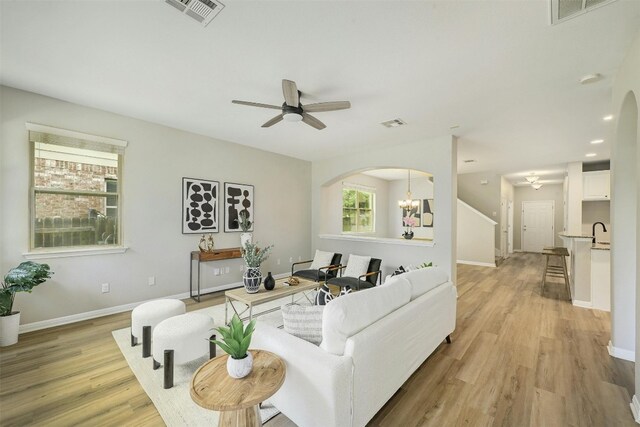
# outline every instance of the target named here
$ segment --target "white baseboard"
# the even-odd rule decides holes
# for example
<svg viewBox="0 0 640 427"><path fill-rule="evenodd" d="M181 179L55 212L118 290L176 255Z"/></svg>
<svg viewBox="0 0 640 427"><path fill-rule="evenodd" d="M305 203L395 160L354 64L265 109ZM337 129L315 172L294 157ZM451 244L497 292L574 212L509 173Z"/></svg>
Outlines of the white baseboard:
<svg viewBox="0 0 640 427"><path fill-rule="evenodd" d="M185 299L190 297L189 291L182 293L145 300L86 312L25 324L21 324L19 328L19 333L24 333L49 328L101 317L128 311L145 302L162 298L181 299ZM236 282L228 284L204 289L201 289L201 294L218 291L222 291L243 286L243 282ZM289 273L274 274L274 278L279 278L288 277Z"/></svg>
<svg viewBox="0 0 640 427"><path fill-rule="evenodd" d="M639 424L640 424L640 403L637 397L637 395L634 395L630 404L631 410L633 414L635 422Z"/></svg>
<svg viewBox="0 0 640 427"><path fill-rule="evenodd" d="M496 267L495 262L491 263L480 262L472 261L460 260L455 261L460 264L472 265L479 266L492 267Z"/></svg>
<svg viewBox="0 0 640 427"><path fill-rule="evenodd" d="M583 308L591 308L593 307L592 302L588 301L574 300L572 300L572 304L575 306Z"/></svg>
<svg viewBox="0 0 640 427"><path fill-rule="evenodd" d="M513 251L511 252L515 253L519 253L524 252L520 249L513 249Z"/></svg>
<svg viewBox="0 0 640 427"><path fill-rule="evenodd" d="M607 348L610 356L629 361L635 362L635 351L627 350L619 348L613 346L611 341L609 341Z"/></svg>

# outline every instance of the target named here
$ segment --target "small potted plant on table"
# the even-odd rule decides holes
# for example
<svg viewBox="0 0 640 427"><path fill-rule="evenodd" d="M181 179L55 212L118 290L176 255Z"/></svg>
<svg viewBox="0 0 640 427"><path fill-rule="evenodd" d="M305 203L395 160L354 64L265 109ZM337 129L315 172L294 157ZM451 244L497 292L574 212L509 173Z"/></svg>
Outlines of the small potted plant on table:
<svg viewBox="0 0 640 427"><path fill-rule="evenodd" d="M269 256L273 245L261 249L256 245L258 244L248 243L242 248L242 255L247 267L247 268L243 276L243 282L247 293L258 293L262 279L262 275L259 268L262 262L266 260Z"/></svg>
<svg viewBox="0 0 640 427"><path fill-rule="evenodd" d="M20 318L20 312L13 312L13 305L16 292L32 292L33 287L45 282L51 275L50 269L49 265L26 261L9 271L5 276L0 288L0 347L14 344L18 341Z"/></svg>
<svg viewBox="0 0 640 427"><path fill-rule="evenodd" d="M237 379L247 376L252 371L253 357L251 353L248 349L250 344L256 321L252 320L245 328L237 314L234 315L228 327L220 327L216 328L222 337L222 341L216 340L210 340L230 355L227 361L227 370L230 376Z"/></svg>

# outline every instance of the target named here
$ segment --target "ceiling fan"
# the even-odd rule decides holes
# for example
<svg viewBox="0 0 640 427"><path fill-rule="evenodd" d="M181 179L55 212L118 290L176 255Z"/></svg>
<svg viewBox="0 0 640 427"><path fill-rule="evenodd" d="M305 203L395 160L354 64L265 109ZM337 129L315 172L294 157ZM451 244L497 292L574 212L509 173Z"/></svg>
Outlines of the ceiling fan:
<svg viewBox="0 0 640 427"><path fill-rule="evenodd" d="M280 106L251 102L236 100L232 100L232 103L257 107L281 110L281 114L274 117L262 125L263 129L269 127L283 120L293 122L297 122L301 121L308 125L320 130L324 129L326 125L316 118L308 113L311 112L322 112L348 109L351 105L349 101L344 101L326 102L310 104L303 106L300 102L301 93L298 89L294 81L283 79L282 85L285 102Z"/></svg>

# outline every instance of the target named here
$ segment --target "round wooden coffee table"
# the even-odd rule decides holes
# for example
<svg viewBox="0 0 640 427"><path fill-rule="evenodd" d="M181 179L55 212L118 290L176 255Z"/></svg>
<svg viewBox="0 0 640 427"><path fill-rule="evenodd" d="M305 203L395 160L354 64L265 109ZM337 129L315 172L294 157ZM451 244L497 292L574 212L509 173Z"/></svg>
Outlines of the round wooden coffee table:
<svg viewBox="0 0 640 427"><path fill-rule="evenodd" d="M210 360L201 366L194 374L191 381L190 394L193 401L203 408L220 411L219 427L252 426L260 427L262 423L258 405L271 396L280 388L284 381L286 368L281 358L270 352L262 350L251 350L254 359L252 372L246 377L241 379L235 379L229 376L226 366L228 355L224 355Z"/></svg>

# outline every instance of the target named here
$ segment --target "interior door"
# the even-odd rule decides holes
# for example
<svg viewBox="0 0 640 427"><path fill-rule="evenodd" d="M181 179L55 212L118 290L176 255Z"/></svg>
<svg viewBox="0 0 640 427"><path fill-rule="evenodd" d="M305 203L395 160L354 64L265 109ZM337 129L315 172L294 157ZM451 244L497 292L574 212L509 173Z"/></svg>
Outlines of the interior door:
<svg viewBox="0 0 640 427"><path fill-rule="evenodd" d="M507 220L507 200L503 198L501 201L500 210L501 208L500 217L500 254L503 258L507 258L507 240L508 235Z"/></svg>
<svg viewBox="0 0 640 427"><path fill-rule="evenodd" d="M507 237L507 258L513 251L513 235L514 213L514 206L512 200L508 200L507 209L507 232L508 230Z"/></svg>
<svg viewBox="0 0 640 427"><path fill-rule="evenodd" d="M524 201L522 204L522 250L526 252L542 252L543 248L547 246L554 246L554 201Z"/></svg>

